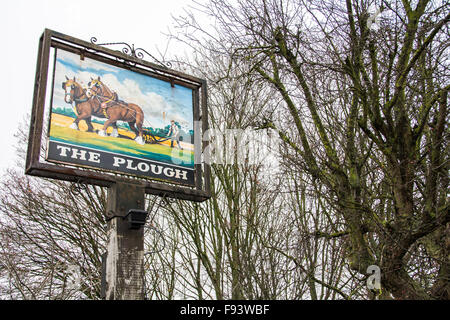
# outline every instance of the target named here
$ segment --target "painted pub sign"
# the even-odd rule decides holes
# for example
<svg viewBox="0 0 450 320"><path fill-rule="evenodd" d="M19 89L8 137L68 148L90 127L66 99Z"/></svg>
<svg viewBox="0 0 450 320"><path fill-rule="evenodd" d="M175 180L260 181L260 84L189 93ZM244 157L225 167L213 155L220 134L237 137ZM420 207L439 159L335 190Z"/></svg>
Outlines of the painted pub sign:
<svg viewBox="0 0 450 320"><path fill-rule="evenodd" d="M59 49L56 53L56 59L47 154L47 160L115 171L138 175L190 185L194 185L194 151L192 89L179 85L173 85L162 80L86 58L81 61L79 55Z"/></svg>
<svg viewBox="0 0 450 320"><path fill-rule="evenodd" d="M171 70L164 66L154 64L126 54L64 35L47 29L40 41L32 120L27 161L27 174L77 181L82 180L92 184L105 185L118 179L142 180L150 193L202 201L208 198L209 190L209 169L199 161L202 148L201 132L207 130L206 113L206 81ZM38 143L45 148L37 148Z"/></svg>

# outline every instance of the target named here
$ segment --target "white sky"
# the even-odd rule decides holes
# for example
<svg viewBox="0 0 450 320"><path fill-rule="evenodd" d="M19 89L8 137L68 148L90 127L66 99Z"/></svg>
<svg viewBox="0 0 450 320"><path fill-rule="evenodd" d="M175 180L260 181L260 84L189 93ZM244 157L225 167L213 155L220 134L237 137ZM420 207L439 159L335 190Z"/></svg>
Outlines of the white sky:
<svg viewBox="0 0 450 320"><path fill-rule="evenodd" d="M123 1L103 0L85 0L67 1L45 0L34 1L28 0L2 1L0 16L1 44L0 57L1 68L0 77L0 97L3 119L0 129L0 143L1 147L0 166L0 173L6 168L13 166L16 158L14 146L15 141L14 134L17 130L19 123L24 123L27 114L31 113L32 100L37 54L38 40L45 28L51 29L87 41L94 36L98 39L97 43L110 42L125 42L145 49L155 56L159 58L158 50L164 52L168 43L168 56L172 52L180 56L189 49L174 41L169 42L164 34L173 26L172 16L178 16L183 14L183 7L187 7L191 1L187 0L142 1L130 0ZM122 46L112 48L120 50Z"/></svg>

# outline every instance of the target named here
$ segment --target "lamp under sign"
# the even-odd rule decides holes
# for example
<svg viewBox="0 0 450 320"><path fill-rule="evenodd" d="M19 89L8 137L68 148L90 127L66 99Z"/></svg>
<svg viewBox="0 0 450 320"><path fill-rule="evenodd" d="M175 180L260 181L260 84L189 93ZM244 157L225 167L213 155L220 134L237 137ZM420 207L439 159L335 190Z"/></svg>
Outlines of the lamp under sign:
<svg viewBox="0 0 450 320"><path fill-rule="evenodd" d="M128 222L129 229L139 230L143 225L144 226L145 224L148 212L146 210L132 209L131 210L130 209L125 217L124 217Z"/></svg>

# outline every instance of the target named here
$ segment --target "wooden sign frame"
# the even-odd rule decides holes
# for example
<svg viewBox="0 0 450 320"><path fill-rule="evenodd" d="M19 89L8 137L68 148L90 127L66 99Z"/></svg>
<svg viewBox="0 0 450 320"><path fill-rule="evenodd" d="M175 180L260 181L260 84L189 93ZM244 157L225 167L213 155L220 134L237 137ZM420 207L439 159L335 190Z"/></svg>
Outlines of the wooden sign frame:
<svg viewBox="0 0 450 320"><path fill-rule="evenodd" d="M75 38L46 28L39 41L33 101L25 173L29 175L109 187L118 182L139 184L144 187L146 193L156 195L200 202L210 198L210 165L201 162L201 153L207 147L207 142L202 140L202 134L208 130L207 89L206 80L166 68L160 65L140 59L134 56ZM43 143L48 132L44 132L44 121L48 120L45 114L48 81L51 51L52 47L79 55L82 60L86 57L104 63L168 82L173 86L178 85L191 88L193 93L192 98L194 127L194 155L195 159L193 173L194 177L193 184L188 186L161 179L155 179L137 174L133 175L127 173L82 166L70 163L57 163L47 161L43 155L47 146Z"/></svg>

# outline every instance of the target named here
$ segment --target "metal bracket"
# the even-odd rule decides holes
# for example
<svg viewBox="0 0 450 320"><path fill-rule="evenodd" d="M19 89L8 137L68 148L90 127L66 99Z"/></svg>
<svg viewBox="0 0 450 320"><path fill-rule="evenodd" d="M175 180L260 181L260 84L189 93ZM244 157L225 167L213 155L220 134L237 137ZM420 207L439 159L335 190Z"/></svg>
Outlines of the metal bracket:
<svg viewBox="0 0 450 320"><path fill-rule="evenodd" d="M81 179L77 179L77 181L71 183L70 190L71 193L75 196L80 195L84 190L84 192L88 190L88 185L84 180L80 178Z"/></svg>
<svg viewBox="0 0 450 320"><path fill-rule="evenodd" d="M120 46L124 46L120 51L125 54L134 58L141 59L143 60L145 54L152 58L158 65L165 69L171 68L172 66L171 62L165 61L162 62L156 58L151 54L149 52L142 48L135 48L134 44L129 45L128 43L122 42L116 42L102 43L98 44L97 42L97 38L95 37L91 37L90 42L97 45L102 46L114 46L112 45ZM126 62L129 63L131 62Z"/></svg>

